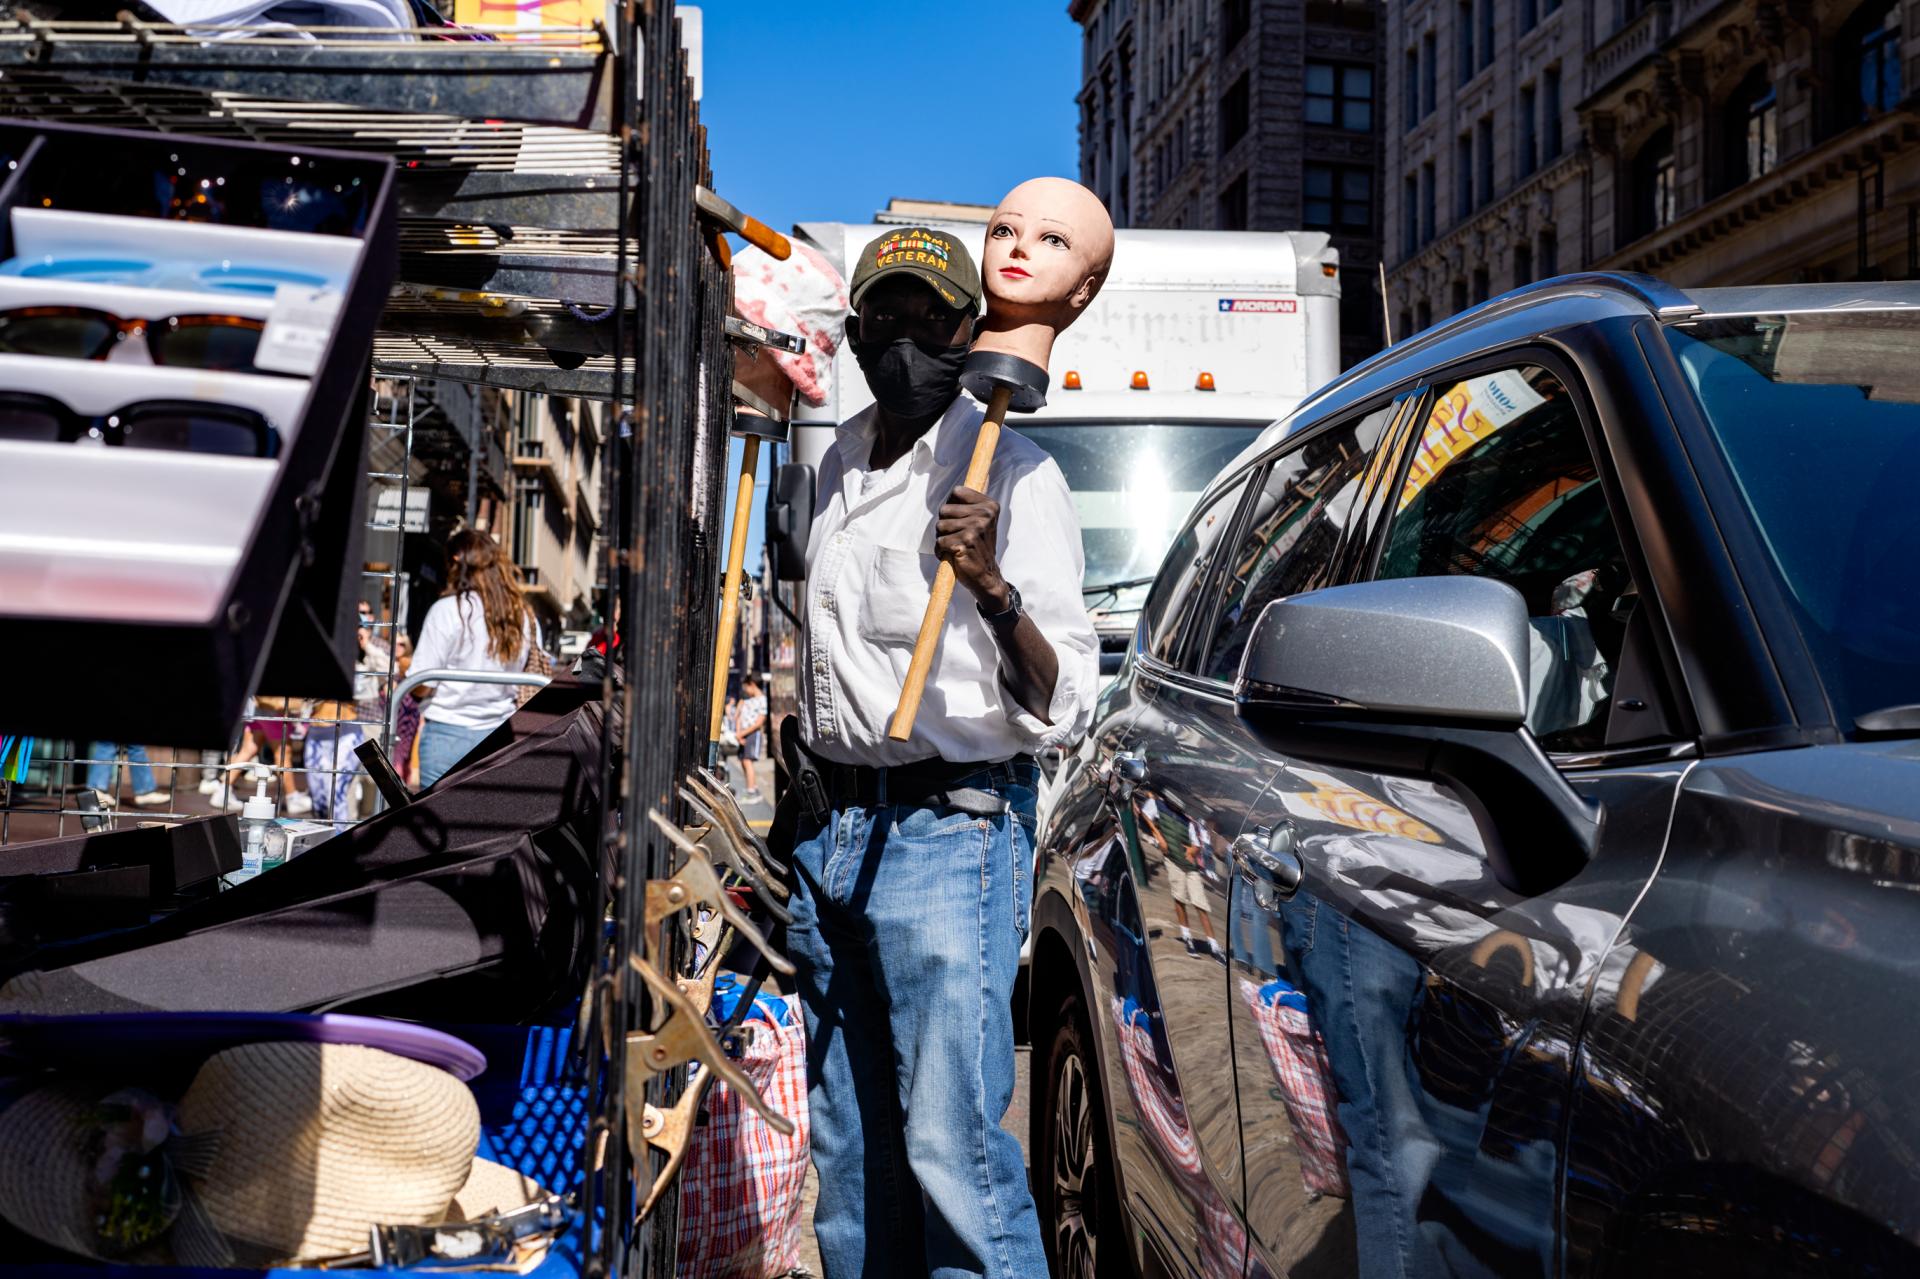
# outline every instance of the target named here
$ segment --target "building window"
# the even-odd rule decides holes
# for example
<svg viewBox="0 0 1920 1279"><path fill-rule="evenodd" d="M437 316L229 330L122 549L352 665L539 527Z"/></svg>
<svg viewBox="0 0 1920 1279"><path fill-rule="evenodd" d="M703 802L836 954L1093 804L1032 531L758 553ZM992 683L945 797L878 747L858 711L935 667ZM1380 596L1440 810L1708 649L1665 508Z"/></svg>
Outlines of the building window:
<svg viewBox="0 0 1920 1279"><path fill-rule="evenodd" d="M1456 278L1451 285L1451 314L1457 314L1468 308L1468 285L1464 279Z"/></svg>
<svg viewBox="0 0 1920 1279"><path fill-rule="evenodd" d="M1778 98L1764 63L1752 69L1727 101L1723 115L1723 165L1719 189L1726 191L1759 177L1774 168L1777 162L1777 140Z"/></svg>
<svg viewBox="0 0 1920 1279"><path fill-rule="evenodd" d="M1534 28L1538 23L1538 0L1519 0L1518 7L1518 20L1519 30L1524 33Z"/></svg>
<svg viewBox="0 0 1920 1279"><path fill-rule="evenodd" d="M1459 134L1456 144L1455 173L1456 196L1454 217L1456 221L1463 221L1473 213L1473 140L1471 132Z"/></svg>
<svg viewBox="0 0 1920 1279"><path fill-rule="evenodd" d="M1859 121L1891 109L1902 98L1901 45L1901 9L1897 3L1868 4L1850 24L1850 29L1856 33L1850 43L1854 51L1854 83L1857 87L1854 120Z"/></svg>
<svg viewBox="0 0 1920 1279"><path fill-rule="evenodd" d="M1372 171L1364 168L1308 162L1304 169L1305 196L1304 223L1309 228L1359 234L1370 232L1372 225Z"/></svg>
<svg viewBox="0 0 1920 1279"><path fill-rule="evenodd" d="M1484 117L1478 122L1476 143L1477 149L1477 206L1484 206L1493 202L1495 184L1493 123L1491 117Z"/></svg>
<svg viewBox="0 0 1920 1279"><path fill-rule="evenodd" d="M1410 309L1402 308L1399 312L1394 337L1396 341L1405 339L1414 331L1413 324L1413 314Z"/></svg>
<svg viewBox="0 0 1920 1279"><path fill-rule="evenodd" d="M1531 245L1524 240L1515 244L1513 250L1513 267L1514 287L1518 288L1533 282L1533 253Z"/></svg>
<svg viewBox="0 0 1920 1279"><path fill-rule="evenodd" d="M1437 229L1437 192L1436 169L1432 160L1423 164L1421 172L1421 208L1420 219L1422 244L1431 242L1435 237Z"/></svg>
<svg viewBox="0 0 1920 1279"><path fill-rule="evenodd" d="M1543 16L1552 14L1558 11L1561 4L1561 0L1542 0L1541 5L1541 9Z"/></svg>
<svg viewBox="0 0 1920 1279"><path fill-rule="evenodd" d="M1410 48L1405 53L1404 62L1403 111L1403 126L1411 131L1421 120L1419 90L1420 84L1418 50Z"/></svg>
<svg viewBox="0 0 1920 1279"><path fill-rule="evenodd" d="M1247 230L1249 221L1248 183L1246 174L1242 173L1222 192L1218 202L1218 228L1222 230Z"/></svg>
<svg viewBox="0 0 1920 1279"><path fill-rule="evenodd" d="M1223 50L1230 53L1249 32L1251 26L1252 0L1225 0L1222 11L1222 28Z"/></svg>
<svg viewBox="0 0 1920 1279"><path fill-rule="evenodd" d="M1479 31L1479 68L1484 69L1492 65L1494 59L1495 39L1495 11L1494 0L1476 0Z"/></svg>
<svg viewBox="0 0 1920 1279"><path fill-rule="evenodd" d="M1523 178L1533 173L1537 166L1537 92L1534 86L1528 85L1521 88L1519 104L1519 133L1516 166L1517 175Z"/></svg>
<svg viewBox="0 0 1920 1279"><path fill-rule="evenodd" d="M1459 0L1456 21L1456 52L1455 56L1457 83L1464 87L1474 76L1474 21L1472 0Z"/></svg>
<svg viewBox="0 0 1920 1279"><path fill-rule="evenodd" d="M1477 305L1486 302L1490 296L1490 274L1488 268L1482 266L1476 268L1473 273L1471 292L1471 303Z"/></svg>
<svg viewBox="0 0 1920 1279"><path fill-rule="evenodd" d="M1665 227L1673 221L1677 207L1672 129L1664 128L1642 145L1632 160L1630 198L1633 203L1628 223L1633 238L1637 239Z"/></svg>
<svg viewBox="0 0 1920 1279"><path fill-rule="evenodd" d="M1401 213L1402 229L1401 252L1402 258L1409 258L1417 252L1420 243L1418 215L1419 201L1419 183L1415 174L1408 174L1403 180L1403 197Z"/></svg>
<svg viewBox="0 0 1920 1279"><path fill-rule="evenodd" d="M1421 119L1428 117L1435 111L1437 99L1437 36L1429 30L1422 38L1421 85Z"/></svg>
<svg viewBox="0 0 1920 1279"><path fill-rule="evenodd" d="M1536 261L1539 279L1549 279L1559 274L1559 268L1557 252L1557 234L1551 230L1544 230L1539 234Z"/></svg>
<svg viewBox="0 0 1920 1279"><path fill-rule="evenodd" d="M1244 71L1220 99L1220 136L1219 153L1223 155L1245 136L1250 124L1250 94L1249 73Z"/></svg>
<svg viewBox="0 0 1920 1279"><path fill-rule="evenodd" d="M1549 67L1544 73L1542 87L1542 163L1549 163L1558 158L1562 151L1562 114L1561 73L1559 67Z"/></svg>
<svg viewBox="0 0 1920 1279"><path fill-rule="evenodd" d="M1368 132L1372 127L1372 70L1368 67L1309 61L1306 65L1306 123L1332 126L1351 131Z"/></svg>

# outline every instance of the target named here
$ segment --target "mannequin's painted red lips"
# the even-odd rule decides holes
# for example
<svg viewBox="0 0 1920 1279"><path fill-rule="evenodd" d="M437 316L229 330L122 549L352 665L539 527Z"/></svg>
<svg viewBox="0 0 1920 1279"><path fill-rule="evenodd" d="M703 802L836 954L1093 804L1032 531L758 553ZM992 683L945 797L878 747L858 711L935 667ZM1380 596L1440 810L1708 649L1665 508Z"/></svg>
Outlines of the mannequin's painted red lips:
<svg viewBox="0 0 1920 1279"><path fill-rule="evenodd" d="M999 273L1005 278L1012 279L1026 279L1031 278L1030 273L1024 269L1016 267L1001 268Z"/></svg>

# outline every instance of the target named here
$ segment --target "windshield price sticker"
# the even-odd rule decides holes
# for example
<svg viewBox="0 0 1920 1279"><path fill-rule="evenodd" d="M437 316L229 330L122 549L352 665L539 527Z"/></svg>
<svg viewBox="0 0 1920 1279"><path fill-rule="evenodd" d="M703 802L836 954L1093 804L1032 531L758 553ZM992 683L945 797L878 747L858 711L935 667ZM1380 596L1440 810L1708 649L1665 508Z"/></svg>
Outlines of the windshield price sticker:
<svg viewBox="0 0 1920 1279"><path fill-rule="evenodd" d="M1220 298L1218 302L1218 310L1223 313L1295 314L1298 309L1298 300L1293 298Z"/></svg>
<svg viewBox="0 0 1920 1279"><path fill-rule="evenodd" d="M343 300L341 293L330 289L316 290L299 286L280 285L276 290L272 307L252 362L260 369L311 376L318 370Z"/></svg>

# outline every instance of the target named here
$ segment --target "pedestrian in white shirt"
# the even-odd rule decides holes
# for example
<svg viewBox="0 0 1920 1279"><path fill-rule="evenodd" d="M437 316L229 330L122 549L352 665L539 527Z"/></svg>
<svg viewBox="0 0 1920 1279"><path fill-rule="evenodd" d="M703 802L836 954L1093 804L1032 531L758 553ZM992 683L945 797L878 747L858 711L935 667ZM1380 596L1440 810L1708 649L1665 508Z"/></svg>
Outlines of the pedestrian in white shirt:
<svg viewBox="0 0 1920 1279"><path fill-rule="evenodd" d="M1037 750L1074 741L1089 727L1098 678L1098 643L1082 602L1083 553L1071 495L1056 463L1016 432L1003 433L984 494L961 486L984 410L957 386L981 294L979 272L962 244L930 228L887 230L862 252L852 279L849 339L877 404L846 422L822 464L810 543L792 799L799 807L789 945L809 1026L810 1131L820 1183L814 1225L828 1279L884 1274L1030 1277L1047 1271L1019 1144L1000 1125L1014 1088L1011 991L1028 922ZM959 586L909 743L887 735L939 561L952 563Z"/></svg>
<svg viewBox="0 0 1920 1279"><path fill-rule="evenodd" d="M469 529L455 534L448 543L448 579L445 592L429 610L415 648L412 670L451 669L463 671L525 671L533 637L531 610L525 601L517 569L487 533ZM516 685L447 680L424 685L432 691L423 711L419 743L420 785L431 786L516 711Z"/></svg>

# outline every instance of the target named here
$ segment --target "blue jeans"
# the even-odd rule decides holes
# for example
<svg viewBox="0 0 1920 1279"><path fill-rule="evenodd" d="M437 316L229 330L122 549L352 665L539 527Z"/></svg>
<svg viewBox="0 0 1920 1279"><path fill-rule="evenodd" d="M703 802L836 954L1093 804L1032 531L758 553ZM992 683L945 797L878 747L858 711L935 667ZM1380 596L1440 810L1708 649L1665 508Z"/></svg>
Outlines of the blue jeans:
<svg viewBox="0 0 1920 1279"><path fill-rule="evenodd" d="M453 768L472 750L493 732L494 728L469 728L433 720L423 720L419 738L419 764L420 784L423 789L432 785Z"/></svg>
<svg viewBox="0 0 1920 1279"><path fill-rule="evenodd" d="M1417 1224L1421 1203L1440 1157L1440 1144L1423 1113L1421 1087L1410 1055L1423 985L1423 971L1410 955L1304 890L1279 904L1286 961L1323 1037L1340 1100L1337 1112L1348 1141L1346 1159L1354 1206L1359 1273L1371 1279L1423 1279L1451 1274Z"/></svg>
<svg viewBox="0 0 1920 1279"><path fill-rule="evenodd" d="M113 758L118 748L116 744L109 742L95 742L90 745L87 756L95 762L89 764L86 771L86 784L92 789L113 795L118 793L115 783L118 766ZM130 745L125 748L134 795L148 794L157 788L146 748L142 745Z"/></svg>
<svg viewBox="0 0 1920 1279"><path fill-rule="evenodd" d="M996 766L957 784L999 795L1010 809L985 819L950 809L891 804L837 809L824 824L802 819L793 858L796 883L787 937L809 1033L809 1114L819 1189L814 1224L827 1279L922 1274L938 1279L978 1276L1023 1279L1048 1273L1019 1143L999 1126L1012 1096L1014 1057L1010 996L1029 919L1031 827L1035 796L1033 768Z"/></svg>

